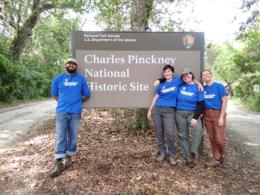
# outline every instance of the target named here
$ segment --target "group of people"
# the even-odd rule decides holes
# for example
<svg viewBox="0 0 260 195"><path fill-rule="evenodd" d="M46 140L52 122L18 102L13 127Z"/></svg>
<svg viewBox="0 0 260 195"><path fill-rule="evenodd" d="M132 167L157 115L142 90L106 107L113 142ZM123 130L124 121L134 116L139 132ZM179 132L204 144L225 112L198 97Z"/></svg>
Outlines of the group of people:
<svg viewBox="0 0 260 195"><path fill-rule="evenodd" d="M156 127L159 154L158 161L163 161L166 157L166 152L165 141L167 141L167 146L170 164L172 165L176 165L176 153L175 140L176 128L180 144L181 150L187 166L191 168L196 165L194 161L196 156L198 156L198 151L201 141L203 133L203 128L201 118L202 115L212 148L213 159L207 164L211 166L223 166L225 150L225 130L226 110L228 98L227 92L222 84L213 81L213 77L211 71L205 69L201 74L201 78L205 83L204 87L196 80L194 75L189 68L185 68L180 76L174 75L174 68L170 65L165 65L163 69L163 78L155 82L156 89L156 93L147 114L148 119L153 119ZM191 142L189 134L191 130Z"/></svg>
<svg viewBox="0 0 260 195"><path fill-rule="evenodd" d="M176 165L175 134L176 130L175 125L176 124L181 147L187 166L192 167L195 165L194 158L198 153L198 148L200 144L203 132L202 129L201 115L202 113L212 147L213 155L215 164L223 164L224 160L225 140L225 122L227 99L227 94L224 87L220 84L213 81L211 72L207 70L202 71L202 78L206 84L204 87L196 80L193 73L187 68L182 72L181 76L174 75L174 68L170 65L165 65L163 69L164 78L156 82L156 94L153 99L147 115L150 120L153 116L157 132L157 138L160 154L157 160L162 161L166 158L165 141L167 139L168 153L171 165ZM59 175L62 171L72 166L72 156L76 155L79 126L83 104L90 96L90 91L87 84L86 79L77 72L78 63L75 59L69 58L66 62L66 72L60 74L53 79L51 93L55 100L57 100L56 115L56 130L55 157L55 165L48 176L53 178ZM189 129L192 128L192 136L191 147L189 141Z"/></svg>

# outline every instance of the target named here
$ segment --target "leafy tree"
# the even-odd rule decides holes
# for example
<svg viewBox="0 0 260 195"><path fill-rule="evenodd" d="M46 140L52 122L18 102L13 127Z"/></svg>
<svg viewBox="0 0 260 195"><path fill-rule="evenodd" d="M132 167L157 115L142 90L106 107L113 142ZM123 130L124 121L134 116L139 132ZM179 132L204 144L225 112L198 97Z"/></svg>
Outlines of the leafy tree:
<svg viewBox="0 0 260 195"><path fill-rule="evenodd" d="M27 40L33 35L33 30L38 22L40 17L43 17L47 15L51 15L58 12L64 12L69 9L76 11L84 11L84 6L85 0L57 0L53 1L45 0L15 0L11 1L7 0L3 0L3 17L0 18L5 25L9 25L12 29L11 34L13 34L11 44L9 48L9 53L12 58L17 60L20 56L24 47L25 47Z"/></svg>
<svg viewBox="0 0 260 195"><path fill-rule="evenodd" d="M237 83L236 88L236 95L242 99L250 108L259 111L260 109L259 103L260 101L260 92L253 91L254 85L260 85L260 34L259 21L254 28L248 29L239 36L239 40L244 43L244 47L241 53L235 56L234 61L239 71L243 73Z"/></svg>
<svg viewBox="0 0 260 195"><path fill-rule="evenodd" d="M54 64L57 65L56 71L62 70L60 66L64 64L64 59L71 55L71 30L79 29L79 18L71 19L64 18L62 20L59 18L63 16L50 16L40 20L38 24L34 29L32 38L28 40L28 44L26 45L24 55L28 58L33 56L39 58L45 64L45 68Z"/></svg>
<svg viewBox="0 0 260 195"><path fill-rule="evenodd" d="M242 71L246 73L250 72L252 73L258 71L259 73L260 69L260 28L259 24L257 27L250 29L243 33L239 36L239 40L243 42L244 44L243 54L237 56L236 60L235 61L239 68L241 72Z"/></svg>
<svg viewBox="0 0 260 195"><path fill-rule="evenodd" d="M259 19L259 15L255 18L257 19L253 26L249 26L241 32L236 41L243 45L239 49L235 49L232 45L227 43L220 45L214 46L207 49L207 54L209 54L209 58L205 58L212 63L211 67L218 79L222 80L226 82L231 85L234 90L235 96L240 98L246 106L247 105L250 109L260 111L259 101L260 103L260 92L254 91L254 85L260 85L260 36Z"/></svg>
<svg viewBox="0 0 260 195"><path fill-rule="evenodd" d="M27 41L27 43L24 49L23 56L19 61L13 61L8 57L8 47L12 40L5 35L1 35L3 39L0 42L1 46L0 53L1 57L0 70L1 70L0 79L0 85L1 101L7 102L11 102L15 100L34 99L42 97L50 97L50 92L51 80L57 73L63 71L64 65L64 59L70 55L70 47L71 29L79 29L79 21L77 18L73 19L63 18L64 13L56 14L47 16L39 19L37 26L33 30L33 35Z"/></svg>
<svg viewBox="0 0 260 195"><path fill-rule="evenodd" d="M116 31L129 30L130 28L130 19L131 1L127 0L95 0L93 4L95 4L93 6L94 10L98 13L96 17L97 24L98 24L108 31Z"/></svg>
<svg viewBox="0 0 260 195"><path fill-rule="evenodd" d="M219 80L223 81L227 83L230 89L231 95L233 95L232 89L231 85L239 78L240 74L241 74L239 69L238 69L236 64L234 60L236 55L240 52L232 46L232 45L228 43L224 43L215 48L215 51L217 55L215 57L214 62L212 66L212 69L216 76L216 79Z"/></svg>
<svg viewBox="0 0 260 195"><path fill-rule="evenodd" d="M242 32L243 32L248 29L253 28L255 28L258 24L259 26L259 16L260 12L259 7L259 0L241 0L242 2L241 10L244 12L249 12L250 14L250 16L245 20L247 21L242 22L239 30Z"/></svg>
<svg viewBox="0 0 260 195"><path fill-rule="evenodd" d="M0 80L0 97L1 101L6 101L15 87L14 83L15 83L16 78L14 72L12 64L5 56L5 55L0 54L0 69L1 73ZM11 81L13 82L10 82Z"/></svg>
<svg viewBox="0 0 260 195"><path fill-rule="evenodd" d="M147 19L143 24L144 26L143 28L147 30L151 30L151 28L155 28L159 31L164 31L183 30L182 26L182 12L185 7L189 4L194 3L194 0L153 0L137 1L133 0L129 1L125 0L94 0L92 6L93 10L97 13L96 20L98 25L102 26L102 28L106 30L121 31L128 31L132 30L134 18L131 18L135 15L138 17L139 14L142 19L144 12ZM169 12L169 5L173 5L175 8L175 13L178 13L178 18L173 17L172 13ZM136 11L140 11L140 12L134 14L132 13ZM145 6L141 6L142 2L144 2ZM148 10L141 10L140 8Z"/></svg>

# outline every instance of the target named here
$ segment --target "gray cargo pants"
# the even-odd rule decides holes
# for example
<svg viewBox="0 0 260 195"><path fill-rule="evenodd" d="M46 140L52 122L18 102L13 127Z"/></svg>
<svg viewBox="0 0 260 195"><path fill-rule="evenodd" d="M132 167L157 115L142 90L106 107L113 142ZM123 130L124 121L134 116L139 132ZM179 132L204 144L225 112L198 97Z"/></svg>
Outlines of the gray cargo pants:
<svg viewBox="0 0 260 195"><path fill-rule="evenodd" d="M202 119L198 118L197 123L197 125L192 128L190 127L190 123L192 118L194 114L194 111L182 110L177 110L176 112L176 116L177 134L180 141L180 144L182 152L184 156L185 157L189 157L191 156L191 152L195 154L198 154L198 150L201 140L203 134L203 130L201 120ZM189 134L189 130L191 129L192 138L191 139L191 146L190 148Z"/></svg>

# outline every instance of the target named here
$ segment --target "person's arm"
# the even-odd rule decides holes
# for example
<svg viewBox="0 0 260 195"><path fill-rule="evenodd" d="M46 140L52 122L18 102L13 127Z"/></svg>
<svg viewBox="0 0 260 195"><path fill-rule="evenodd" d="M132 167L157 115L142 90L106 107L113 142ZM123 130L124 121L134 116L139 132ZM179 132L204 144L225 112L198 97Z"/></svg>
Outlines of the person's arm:
<svg viewBox="0 0 260 195"><path fill-rule="evenodd" d="M198 80L194 79L193 81L198 85L198 88L200 92L203 92L204 91L204 87L203 86Z"/></svg>
<svg viewBox="0 0 260 195"><path fill-rule="evenodd" d="M82 97L82 102L84 103L90 96L90 91L85 78L83 78L81 91Z"/></svg>
<svg viewBox="0 0 260 195"><path fill-rule="evenodd" d="M59 78L55 77L52 82L51 89L51 94L53 98L57 101L58 101L58 92L59 94L58 90L59 92L58 87L58 79Z"/></svg>
<svg viewBox="0 0 260 195"><path fill-rule="evenodd" d="M82 96L82 101L83 103L89 98L87 96Z"/></svg>
<svg viewBox="0 0 260 195"><path fill-rule="evenodd" d="M155 104L155 103L159 96L160 95L156 94L153 99L148 111L147 116L147 117L149 120L153 119L151 117L151 111Z"/></svg>
<svg viewBox="0 0 260 195"><path fill-rule="evenodd" d="M201 114L202 114L204 107L205 102L203 101L201 101L197 103L198 107L195 112L191 121L191 126L193 126L191 127L196 126L197 122L198 119Z"/></svg>
<svg viewBox="0 0 260 195"><path fill-rule="evenodd" d="M166 78L161 78L157 79L154 83L154 87L158 87L159 85L160 84L166 81Z"/></svg>
<svg viewBox="0 0 260 195"><path fill-rule="evenodd" d="M226 94L225 96L224 96L220 99L222 99L222 104L221 108L220 117L218 122L219 126L223 126L224 124L224 119L226 112L227 107L228 97Z"/></svg>

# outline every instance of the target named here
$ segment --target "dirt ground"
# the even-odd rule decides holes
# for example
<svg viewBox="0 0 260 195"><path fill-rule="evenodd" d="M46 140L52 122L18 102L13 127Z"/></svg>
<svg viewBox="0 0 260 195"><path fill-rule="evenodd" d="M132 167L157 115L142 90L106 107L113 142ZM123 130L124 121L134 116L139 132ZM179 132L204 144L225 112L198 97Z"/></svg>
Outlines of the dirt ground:
<svg viewBox="0 0 260 195"><path fill-rule="evenodd" d="M210 152L208 140L204 138L204 156L198 160L198 165L192 169L185 166L178 147L178 165L172 167L167 160L162 163L155 161L157 153L155 129L137 131L132 129L122 128L128 121L121 121L121 125L119 129L112 125L113 120L107 112L99 112L92 110L91 112L83 113L80 130L78 149L79 153L74 159L73 167L65 171L59 176L53 179L48 178L48 173L53 167L54 159L53 159L55 135L54 119L43 121L41 125L35 130L23 135L19 142L9 149L0 153L0 193L5 194L121 194L226 194L260 194L260 167L253 159L251 155L235 140L229 140L225 168L207 168L204 162L208 160Z"/></svg>

